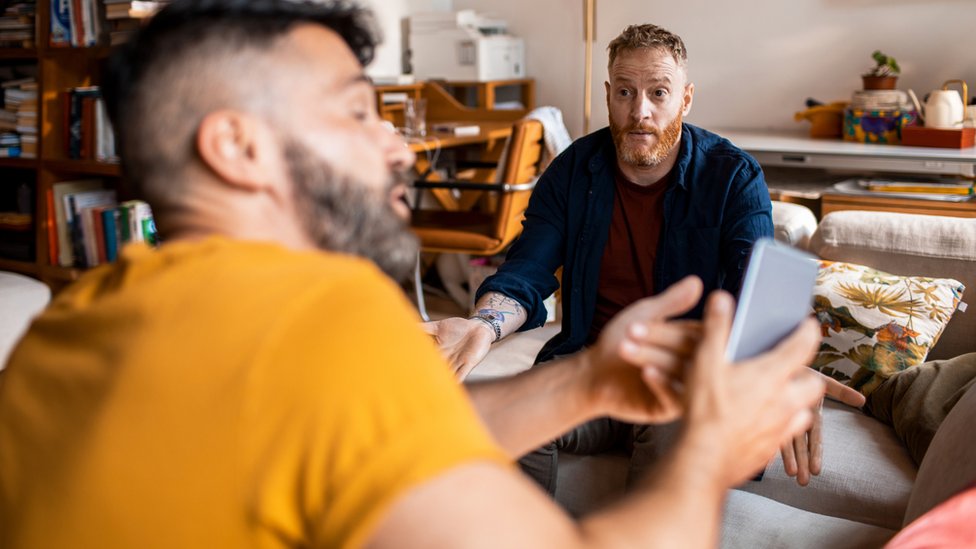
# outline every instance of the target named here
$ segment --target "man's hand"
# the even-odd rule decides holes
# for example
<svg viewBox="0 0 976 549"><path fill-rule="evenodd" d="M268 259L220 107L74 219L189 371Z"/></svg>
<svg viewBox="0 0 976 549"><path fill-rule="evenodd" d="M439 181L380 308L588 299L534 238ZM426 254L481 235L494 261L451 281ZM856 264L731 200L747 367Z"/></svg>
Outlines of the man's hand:
<svg viewBox="0 0 976 549"><path fill-rule="evenodd" d="M429 334L433 336L456 376L460 382L485 358L495 337L494 331L485 322L457 317L453 317L438 321L423 323L422 328Z"/></svg>
<svg viewBox="0 0 976 549"><path fill-rule="evenodd" d="M792 440L783 445L781 452L785 471L788 476L795 477L799 486L808 486L811 475L819 475L822 470L822 398L813 411L814 415L813 425L807 432L799 434ZM816 372L825 383L825 395L850 406L859 407L863 406L866 398L859 392L830 377Z"/></svg>
<svg viewBox="0 0 976 549"><path fill-rule="evenodd" d="M687 311L697 303L702 293L702 283L697 277L687 277L657 296L640 300L622 311L606 326L596 344L585 352L586 370L592 398L601 413L623 421L638 423L658 423L673 420L681 414L680 384L685 363L690 357L700 338L700 321L668 320Z"/></svg>
<svg viewBox="0 0 976 549"><path fill-rule="evenodd" d="M709 297L703 324L703 339L686 376L684 397L686 412L684 431L678 446L679 458L700 464L703 475L714 474L721 485L731 487L748 479L764 466L780 446L811 427L813 419L811 411L825 392L823 379L807 367L819 341L819 331L814 320L807 320L791 335L772 350L759 356L733 365L726 362L725 355L734 306L731 296L719 290Z"/></svg>

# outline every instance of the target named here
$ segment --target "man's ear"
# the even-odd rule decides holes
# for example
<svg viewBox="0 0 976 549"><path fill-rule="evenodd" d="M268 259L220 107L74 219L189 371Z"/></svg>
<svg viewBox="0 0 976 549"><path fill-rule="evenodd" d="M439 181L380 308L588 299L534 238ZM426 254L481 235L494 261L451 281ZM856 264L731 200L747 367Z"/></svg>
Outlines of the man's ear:
<svg viewBox="0 0 976 549"><path fill-rule="evenodd" d="M605 87L606 101L608 109L609 109L610 99L611 89L609 81L605 81L604 83Z"/></svg>
<svg viewBox="0 0 976 549"><path fill-rule="evenodd" d="M683 99L683 109L682 116L687 117L690 112L693 103L694 85L693 83L688 83L685 87Z"/></svg>
<svg viewBox="0 0 976 549"><path fill-rule="evenodd" d="M221 180L232 187L249 192L258 192L280 184L282 165L280 145L271 127L258 117L234 110L219 110L207 114L200 123L197 133L196 147L202 161Z"/></svg>

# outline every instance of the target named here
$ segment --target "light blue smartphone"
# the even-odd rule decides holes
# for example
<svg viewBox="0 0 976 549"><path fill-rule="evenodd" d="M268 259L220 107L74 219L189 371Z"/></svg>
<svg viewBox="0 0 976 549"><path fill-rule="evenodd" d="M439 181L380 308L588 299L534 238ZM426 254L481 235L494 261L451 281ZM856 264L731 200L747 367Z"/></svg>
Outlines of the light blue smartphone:
<svg viewBox="0 0 976 549"><path fill-rule="evenodd" d="M815 257L792 247L766 238L757 241L751 255L738 301L725 357L734 362L750 358L770 349L795 330L802 321L812 313L812 297L819 266Z"/></svg>

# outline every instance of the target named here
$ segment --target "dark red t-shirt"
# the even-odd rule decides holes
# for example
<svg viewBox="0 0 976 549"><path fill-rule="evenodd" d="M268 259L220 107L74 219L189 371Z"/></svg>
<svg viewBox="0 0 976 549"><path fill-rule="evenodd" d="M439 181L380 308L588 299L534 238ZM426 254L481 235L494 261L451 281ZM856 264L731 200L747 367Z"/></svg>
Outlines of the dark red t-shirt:
<svg viewBox="0 0 976 549"><path fill-rule="evenodd" d="M670 173L652 186L642 186L627 180L618 169L615 178L615 190L614 205L607 243L602 257L594 317L590 328L587 344L595 342L606 323L623 308L640 299L654 294L654 268L663 222L663 198L671 176Z"/></svg>

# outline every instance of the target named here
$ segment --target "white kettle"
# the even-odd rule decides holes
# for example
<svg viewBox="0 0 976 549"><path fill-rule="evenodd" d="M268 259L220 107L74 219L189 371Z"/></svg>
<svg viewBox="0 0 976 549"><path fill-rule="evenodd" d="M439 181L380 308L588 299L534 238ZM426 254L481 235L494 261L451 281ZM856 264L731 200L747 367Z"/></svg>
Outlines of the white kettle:
<svg viewBox="0 0 976 549"><path fill-rule="evenodd" d="M911 89L908 93L914 104L919 116L927 128L957 129L962 127L965 114L964 98L968 96L968 87L965 81L956 79L946 81L939 90L935 90L930 93L925 105L921 105L916 95ZM957 90L950 90L949 86L953 84L960 84L962 88L962 98Z"/></svg>

